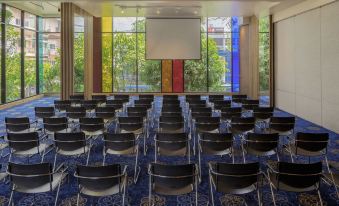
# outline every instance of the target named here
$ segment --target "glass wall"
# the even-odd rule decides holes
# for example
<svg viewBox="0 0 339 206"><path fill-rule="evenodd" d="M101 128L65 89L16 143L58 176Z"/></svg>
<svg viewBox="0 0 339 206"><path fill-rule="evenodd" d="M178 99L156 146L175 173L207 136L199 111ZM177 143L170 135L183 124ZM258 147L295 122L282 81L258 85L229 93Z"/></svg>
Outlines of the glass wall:
<svg viewBox="0 0 339 206"><path fill-rule="evenodd" d="M36 79L36 64L37 66L36 50L37 46L36 45L37 41L36 37L37 33L36 21L36 16L25 12L24 15L24 70L24 78L25 76L24 85L24 89L25 97L28 97L36 94Z"/></svg>
<svg viewBox="0 0 339 206"><path fill-rule="evenodd" d="M161 92L161 62L154 60L145 60L145 18L138 17L104 17L102 20L102 67L103 76L102 83L103 92Z"/></svg>
<svg viewBox="0 0 339 206"><path fill-rule="evenodd" d="M81 16L75 16L74 19L74 91L77 92L84 92L84 18Z"/></svg>
<svg viewBox="0 0 339 206"><path fill-rule="evenodd" d="M269 105L270 103L270 49L270 20L269 16L258 19L260 20L259 21L259 84L260 98L264 104Z"/></svg>

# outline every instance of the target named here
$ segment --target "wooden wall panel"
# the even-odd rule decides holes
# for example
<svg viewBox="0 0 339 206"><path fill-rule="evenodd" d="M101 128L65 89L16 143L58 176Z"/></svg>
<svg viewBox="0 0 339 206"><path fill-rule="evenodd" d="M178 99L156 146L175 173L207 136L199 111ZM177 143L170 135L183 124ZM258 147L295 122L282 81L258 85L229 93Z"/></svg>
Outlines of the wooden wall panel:
<svg viewBox="0 0 339 206"><path fill-rule="evenodd" d="M172 92L172 60L162 60L162 92Z"/></svg>

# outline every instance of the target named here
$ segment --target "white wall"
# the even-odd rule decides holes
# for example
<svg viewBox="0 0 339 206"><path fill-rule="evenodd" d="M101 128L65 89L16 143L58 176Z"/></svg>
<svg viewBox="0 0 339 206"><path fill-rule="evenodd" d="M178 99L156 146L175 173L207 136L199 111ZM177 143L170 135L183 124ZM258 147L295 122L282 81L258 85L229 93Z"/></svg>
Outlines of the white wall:
<svg viewBox="0 0 339 206"><path fill-rule="evenodd" d="M275 23L275 90L276 106L281 109L339 133L339 21L339 2L335 2L327 5Z"/></svg>

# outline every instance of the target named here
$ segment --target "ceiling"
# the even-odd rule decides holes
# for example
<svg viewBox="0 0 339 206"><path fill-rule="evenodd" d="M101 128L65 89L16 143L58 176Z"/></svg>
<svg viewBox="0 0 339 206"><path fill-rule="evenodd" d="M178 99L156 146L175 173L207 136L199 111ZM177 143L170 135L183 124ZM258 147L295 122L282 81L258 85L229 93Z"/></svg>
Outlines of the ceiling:
<svg viewBox="0 0 339 206"><path fill-rule="evenodd" d="M110 0L64 0L44 1L46 0L34 1L13 0L11 1L2 1L4 2L21 9L43 16L60 16L60 3L65 1L72 2L96 17L111 16L132 16L155 17L195 17L208 16L212 17L227 16L241 16L262 15L267 15L273 7L281 6L281 4L291 3L301 1L299 0L199 0L168 0L164 1L154 0L140 1L132 0L122 0L118 1Z"/></svg>

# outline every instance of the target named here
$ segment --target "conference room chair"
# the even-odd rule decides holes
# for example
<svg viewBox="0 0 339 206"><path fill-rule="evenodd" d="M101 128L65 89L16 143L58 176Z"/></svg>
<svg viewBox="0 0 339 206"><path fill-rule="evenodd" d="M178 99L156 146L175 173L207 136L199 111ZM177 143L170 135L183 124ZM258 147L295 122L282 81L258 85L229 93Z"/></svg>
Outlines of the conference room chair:
<svg viewBox="0 0 339 206"><path fill-rule="evenodd" d="M34 132L39 130L38 127L37 121L30 122L30 119L27 117L5 117L5 120L6 132L15 133L21 133Z"/></svg>
<svg viewBox="0 0 339 206"><path fill-rule="evenodd" d="M209 156L219 156L224 157L222 156L228 155L232 158L232 162L234 163L233 142L233 135L230 133L200 133L198 137L198 152L199 174L199 178L201 182L202 171L202 167L201 158L202 154L204 157Z"/></svg>
<svg viewBox="0 0 339 206"><path fill-rule="evenodd" d="M245 114L249 114L247 113L251 114L253 112L254 108L260 107L259 106L259 100L245 99L243 99L242 102L242 109Z"/></svg>
<svg viewBox="0 0 339 206"><path fill-rule="evenodd" d="M276 200L274 190L298 193L302 193L307 192L316 191L318 195L320 204L322 206L323 204L320 191L320 186L322 174L322 162L318 162L309 164L304 164L284 162L278 162L275 164L268 164L267 174L267 178L269 182L273 202L274 206L276 206Z"/></svg>
<svg viewBox="0 0 339 206"><path fill-rule="evenodd" d="M55 133L54 143L55 153L54 158L53 167L56 168L57 158L58 156L71 157L78 157L82 156L86 157L86 165L88 165L92 146L92 143L86 138L85 133L81 132L66 133L62 132L59 132Z"/></svg>
<svg viewBox="0 0 339 206"><path fill-rule="evenodd" d="M232 102L237 104L241 104L243 101L244 100L248 98L247 95L238 94L236 95L232 95Z"/></svg>
<svg viewBox="0 0 339 206"><path fill-rule="evenodd" d="M179 96L177 95L163 95L163 101L170 100L179 100Z"/></svg>
<svg viewBox="0 0 339 206"><path fill-rule="evenodd" d="M71 106L71 101L69 100L54 100L54 105L55 109L59 111L60 112L64 112L67 110L65 109Z"/></svg>
<svg viewBox="0 0 339 206"><path fill-rule="evenodd" d="M190 141L191 141L190 137L191 136L186 133L157 133L154 138L155 144L155 162L157 162L158 158L158 156L174 156L187 157L187 160L189 164L190 162Z"/></svg>
<svg viewBox="0 0 339 206"><path fill-rule="evenodd" d="M295 138L291 138L289 143L285 146L285 148L290 155L291 161L294 162L296 158L301 157L307 157L309 163L311 162L311 158L314 157L323 157L326 163L326 164L328 171L330 170L328 161L327 156L327 150L329 139L329 134L327 133L310 133L298 132L295 136Z"/></svg>
<svg viewBox="0 0 339 206"><path fill-rule="evenodd" d="M216 205L215 204L214 199L215 192L226 194L241 195L247 194L252 192L256 192L258 200L258 205L262 206L263 204L260 190L262 183L262 174L260 171L260 166L258 162L243 164L219 163L220 162L214 163L210 162L209 165L209 178L210 200L212 206Z"/></svg>
<svg viewBox="0 0 339 206"><path fill-rule="evenodd" d="M42 120L43 118L54 117L55 115L55 108L53 107L36 107L34 108L35 114L35 118L38 120Z"/></svg>
<svg viewBox="0 0 339 206"><path fill-rule="evenodd" d="M84 107L86 110L86 112L90 113L90 114L94 112L95 109L98 105L98 101L96 100L82 100L81 103L81 107Z"/></svg>
<svg viewBox="0 0 339 206"><path fill-rule="evenodd" d="M70 123L74 123L72 124L75 125L78 123L79 123L79 119L82 118L88 117L87 116L86 109L83 107L75 107L71 106L71 107L66 108L66 115L68 118Z"/></svg>
<svg viewBox="0 0 339 206"><path fill-rule="evenodd" d="M77 165L76 172L75 170L74 176L77 180L78 185L77 204L79 205L81 195L84 195L92 197L99 197L117 195L122 195L121 201L121 205L125 205L126 200L125 196L128 185L127 166L122 166L119 164L110 164L112 165L98 166L91 166Z"/></svg>
<svg viewBox="0 0 339 206"><path fill-rule="evenodd" d="M253 109L253 114L252 112L254 119L255 117L256 123L260 129L267 129L268 125L270 121L270 118L273 116L274 112L274 108L272 107L257 107Z"/></svg>
<svg viewBox="0 0 339 206"><path fill-rule="evenodd" d="M92 100L98 101L96 102L100 105L101 105L105 103L107 98L107 96L105 95L92 95Z"/></svg>
<svg viewBox="0 0 339 206"><path fill-rule="evenodd" d="M85 98L83 94L73 94L75 95L70 95L69 99L71 102L73 107L74 106L78 106L82 103L80 102L86 99Z"/></svg>
<svg viewBox="0 0 339 206"><path fill-rule="evenodd" d="M254 117L232 117L231 121L231 125L230 130L233 134L234 136L238 135L241 137L243 137L248 134L247 133L256 131L255 130L255 121Z"/></svg>
<svg viewBox="0 0 339 206"><path fill-rule="evenodd" d="M337 196L338 200L339 198L339 190L338 192L339 184L339 175L338 170L339 172L339 167L334 165L335 164L330 164L330 168L331 168L328 173L323 174L323 178L326 183L330 183L329 184L334 186Z"/></svg>
<svg viewBox="0 0 339 206"><path fill-rule="evenodd" d="M56 132L72 132L73 128L69 127L67 117L51 117L49 118L43 118L43 132L48 135L50 135L53 137Z"/></svg>
<svg viewBox="0 0 339 206"><path fill-rule="evenodd" d="M240 107L223 107L222 106L220 115L221 121L226 123L226 128L229 129L231 121L233 117L241 117L242 115L242 108Z"/></svg>
<svg viewBox="0 0 339 206"><path fill-rule="evenodd" d="M185 132L186 130L186 126L184 117L180 115L181 116L160 116L159 118L157 132L164 133L176 133Z"/></svg>
<svg viewBox="0 0 339 206"><path fill-rule="evenodd" d="M201 100L201 95L186 95L185 98L187 102L192 101Z"/></svg>
<svg viewBox="0 0 339 206"><path fill-rule="evenodd" d="M269 127L269 132L272 133L279 133L280 136L284 136L289 137L294 134L295 121L295 117L274 117L274 116L270 118Z"/></svg>
<svg viewBox="0 0 339 206"><path fill-rule="evenodd" d="M30 164L18 164L9 162L8 166L7 171L10 181L11 190L10 197L8 201L8 205L15 205L13 196L15 192L33 195L50 192L56 192L54 206L56 206L58 201L59 192L60 188L64 181L67 176L67 167L61 165L57 168L53 168L50 163ZM41 203L33 202L32 201L32 205L38 205ZM35 198L32 199L35 200Z"/></svg>
<svg viewBox="0 0 339 206"><path fill-rule="evenodd" d="M215 133L219 133L220 131L220 117L202 116L197 117L193 118L192 123L193 132L191 132L191 133L193 137L193 151L195 155L196 149L196 144L199 134L204 132Z"/></svg>
<svg viewBox="0 0 339 206"><path fill-rule="evenodd" d="M201 100L191 99L193 100L188 99L186 102L187 108L191 108L190 109L194 107L207 107L208 105L206 101L207 100Z"/></svg>
<svg viewBox="0 0 339 206"><path fill-rule="evenodd" d="M175 196L189 194L194 192L195 196L195 205L198 206L198 169L195 164L173 165L162 164L158 163L151 163L148 168L149 180L149 205L154 205L154 201L151 200L153 193L164 195L172 195L170 196L177 195Z"/></svg>
<svg viewBox="0 0 339 206"><path fill-rule="evenodd" d="M114 99L112 100L106 100L106 105L104 106L108 107L112 107L116 108L116 110L115 108L116 112L120 112L121 113L126 110L125 109L126 102L123 101L125 100L118 100Z"/></svg>
<svg viewBox="0 0 339 206"><path fill-rule="evenodd" d="M139 140L139 136L137 136L133 133L104 133L103 158L102 166L103 165L105 165L106 161L106 157L109 155L113 155L129 157L134 157L135 159L133 179L134 179L134 183L138 183L137 182L141 169L138 162L139 156L139 146L138 142Z"/></svg>
<svg viewBox="0 0 339 206"><path fill-rule="evenodd" d="M179 105L180 106L181 105L181 101L178 99L163 99L162 103L163 107L165 105Z"/></svg>
<svg viewBox="0 0 339 206"><path fill-rule="evenodd" d="M141 99L137 100L134 100L134 107L146 107L147 109L148 116L149 118L149 122L153 122L152 121L155 115L154 108L154 106L153 99Z"/></svg>
<svg viewBox="0 0 339 206"><path fill-rule="evenodd" d="M143 135L144 156L145 154L146 156L147 149L146 144L147 132L147 126L146 121L143 117L137 116L131 116L127 117L118 117L118 122L115 133L134 133L139 139L139 136Z"/></svg>
<svg viewBox="0 0 339 206"><path fill-rule="evenodd" d="M147 94L142 94L144 95L140 95L138 96L139 100L145 99L150 100L152 100L153 102L154 98L154 95L149 94L145 95Z"/></svg>
<svg viewBox="0 0 339 206"><path fill-rule="evenodd" d="M246 155L249 155L254 156L259 158L259 162L262 157L268 157L274 155L276 155L278 161L280 160L279 157L279 134L277 133L248 133L247 136L242 138L242 142L241 147L242 145L243 162L246 163Z"/></svg>
<svg viewBox="0 0 339 206"><path fill-rule="evenodd" d="M105 124L103 118L95 117L86 117L84 118L80 118L79 122L80 124L80 131L84 132L87 138L93 138L93 140L97 139L99 136L103 135L104 132L106 132Z"/></svg>
<svg viewBox="0 0 339 206"><path fill-rule="evenodd" d="M224 108L230 108L231 106L231 100L217 100L215 101L214 101L212 106L214 111L217 112L221 112L221 109Z"/></svg>
<svg viewBox="0 0 339 206"><path fill-rule="evenodd" d="M39 136L38 132L29 132L25 133L7 133L7 140L10 151L9 158L8 162L9 160L10 162L13 156L28 158L27 159L28 163L29 162L31 157L35 155L39 155L41 158L41 162L43 162L45 155L50 151L46 151L51 145L45 142L47 135Z"/></svg>
<svg viewBox="0 0 339 206"><path fill-rule="evenodd" d="M100 118L102 118L104 120L105 126L108 130L109 128L109 126L116 121L116 112L117 108L115 107L109 106L106 106L102 107L97 107L95 110L95 117Z"/></svg>
<svg viewBox="0 0 339 206"><path fill-rule="evenodd" d="M179 117L184 115L185 117L184 111L183 113L183 108L182 108L178 105L163 105L160 112L160 116L166 116L171 117L171 116L175 117Z"/></svg>
<svg viewBox="0 0 339 206"><path fill-rule="evenodd" d="M115 100L120 100L124 102L124 103L128 103L130 98L129 95L114 95L113 98Z"/></svg>
<svg viewBox="0 0 339 206"><path fill-rule="evenodd" d="M214 103L216 101L223 101L224 99L224 95L210 95L208 96L208 100L210 103Z"/></svg>

